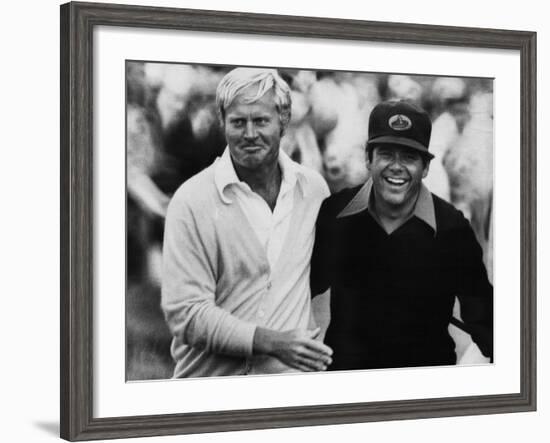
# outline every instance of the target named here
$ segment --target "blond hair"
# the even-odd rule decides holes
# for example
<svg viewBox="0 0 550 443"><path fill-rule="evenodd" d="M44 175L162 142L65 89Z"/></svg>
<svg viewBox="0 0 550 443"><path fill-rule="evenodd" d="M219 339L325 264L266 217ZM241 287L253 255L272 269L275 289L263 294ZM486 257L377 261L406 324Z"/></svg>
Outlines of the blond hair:
<svg viewBox="0 0 550 443"><path fill-rule="evenodd" d="M246 98L246 103L252 103L258 100L265 95L269 90L273 92L276 107L282 126L286 127L290 121L291 113L291 105L290 88L286 82L280 76L275 69L255 68L248 68L240 67L234 69L225 75L218 85L216 93L216 104L219 117L223 123L225 116L225 111L237 97L243 95L245 90L252 86L257 86L257 91L255 96Z"/></svg>

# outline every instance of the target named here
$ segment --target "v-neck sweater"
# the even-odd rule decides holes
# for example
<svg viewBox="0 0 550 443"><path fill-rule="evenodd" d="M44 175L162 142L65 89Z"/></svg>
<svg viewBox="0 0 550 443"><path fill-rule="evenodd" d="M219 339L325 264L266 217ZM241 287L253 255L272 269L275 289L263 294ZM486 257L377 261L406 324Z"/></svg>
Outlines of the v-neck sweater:
<svg viewBox="0 0 550 443"><path fill-rule="evenodd" d="M265 249L261 244L242 209L236 201L223 198L215 184L215 163L186 182L176 192L169 205L165 227L163 257L162 307L173 338L171 349L176 365L173 377L190 377L289 372L293 370L272 356L253 354L253 340L256 327L260 326L279 331L314 327L311 311L309 280L311 254L313 247L315 220L322 201L326 195L326 184L319 174L296 164L306 179L303 184L294 186L294 201L290 224L280 255L273 267L269 265Z"/></svg>

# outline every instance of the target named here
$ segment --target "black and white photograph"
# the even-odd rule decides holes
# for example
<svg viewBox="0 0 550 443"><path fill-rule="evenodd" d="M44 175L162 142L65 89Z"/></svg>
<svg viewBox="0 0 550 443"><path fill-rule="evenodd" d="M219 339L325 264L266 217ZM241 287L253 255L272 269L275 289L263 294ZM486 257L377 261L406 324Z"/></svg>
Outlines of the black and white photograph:
<svg viewBox="0 0 550 443"><path fill-rule="evenodd" d="M493 353L493 255L494 129L494 78L441 76L411 73L332 71L265 66L233 66L126 60L126 294L125 299L126 381L211 377L465 365L490 365L499 360Z"/></svg>

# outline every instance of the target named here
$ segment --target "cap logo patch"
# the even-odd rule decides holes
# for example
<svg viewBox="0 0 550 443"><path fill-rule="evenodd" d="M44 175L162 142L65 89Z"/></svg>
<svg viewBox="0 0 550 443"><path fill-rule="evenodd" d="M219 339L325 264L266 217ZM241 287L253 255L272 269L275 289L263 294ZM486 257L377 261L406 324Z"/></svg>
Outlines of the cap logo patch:
<svg viewBox="0 0 550 443"><path fill-rule="evenodd" d="M389 118L388 123L391 128L397 131L403 131L408 129L412 127L412 123L410 119L405 115L401 114L396 114Z"/></svg>

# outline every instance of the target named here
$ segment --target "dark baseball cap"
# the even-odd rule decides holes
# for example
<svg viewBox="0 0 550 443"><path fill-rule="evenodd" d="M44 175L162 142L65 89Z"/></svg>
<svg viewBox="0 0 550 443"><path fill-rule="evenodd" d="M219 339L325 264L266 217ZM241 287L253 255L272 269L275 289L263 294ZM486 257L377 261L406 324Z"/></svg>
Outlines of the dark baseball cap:
<svg viewBox="0 0 550 443"><path fill-rule="evenodd" d="M435 156L428 151L432 126L431 121L426 111L415 105L409 102L392 100L379 103L373 109L369 118L367 149L371 149L376 145L385 143L403 145L419 151L431 159Z"/></svg>

